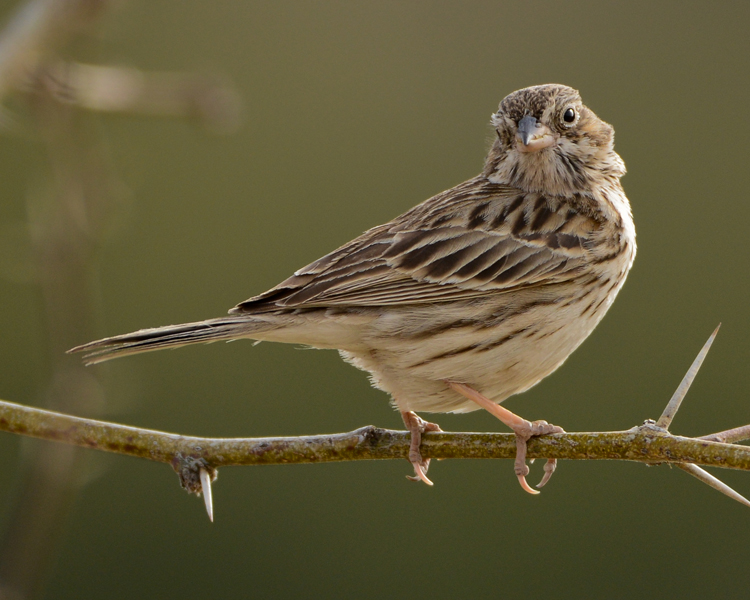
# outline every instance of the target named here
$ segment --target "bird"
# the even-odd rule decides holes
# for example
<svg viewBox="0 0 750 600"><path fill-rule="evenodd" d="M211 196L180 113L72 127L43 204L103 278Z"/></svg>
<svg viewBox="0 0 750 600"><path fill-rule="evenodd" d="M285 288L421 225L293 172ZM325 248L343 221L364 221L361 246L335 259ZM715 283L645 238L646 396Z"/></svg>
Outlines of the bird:
<svg viewBox="0 0 750 600"><path fill-rule="evenodd" d="M578 90L555 83L522 88L506 96L491 117L492 143L480 174L432 197L390 221L372 229L299 270L273 288L236 305L226 316L190 323L145 329L88 343L69 350L84 353L87 365L138 353L193 344L244 338L338 350L344 360L369 373L372 384L390 395L410 434L409 460L415 469L411 479L433 484L426 474L430 463L419 452L423 434L442 429L416 413L463 413L484 408L511 428L516 435L515 473L524 491L538 493L527 484L526 445L530 437L564 431L544 421L530 422L499 405L504 399L527 390L556 370L595 328L614 301L631 268L636 254L635 231L631 208L620 181L627 169L614 148L614 129L583 104ZM549 459L539 488L547 482L557 463Z"/></svg>

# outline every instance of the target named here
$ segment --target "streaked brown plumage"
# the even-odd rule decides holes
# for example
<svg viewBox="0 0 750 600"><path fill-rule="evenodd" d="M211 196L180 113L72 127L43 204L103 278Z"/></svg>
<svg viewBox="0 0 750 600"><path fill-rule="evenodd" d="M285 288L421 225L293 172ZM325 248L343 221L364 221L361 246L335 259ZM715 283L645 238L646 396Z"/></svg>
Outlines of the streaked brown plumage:
<svg viewBox="0 0 750 600"><path fill-rule="evenodd" d="M521 460L528 436L560 429L504 418L491 407L509 396L524 391L555 370L598 324L622 286L635 256L635 233L629 205L619 181L626 168L613 149L613 129L582 104L577 90L552 84L518 90L504 99L491 119L497 135L481 174L418 205L392 221L371 230L299 271L272 289L237 305L227 317L139 331L78 346L90 364L130 354L194 343L241 338L296 343L339 350L346 360L371 374L373 384L391 395L413 436L410 458L419 477L426 481L426 463L419 454L420 432L437 428L421 420L411 411L462 412L476 410L486 398L491 410L519 433L519 477L527 471Z"/></svg>

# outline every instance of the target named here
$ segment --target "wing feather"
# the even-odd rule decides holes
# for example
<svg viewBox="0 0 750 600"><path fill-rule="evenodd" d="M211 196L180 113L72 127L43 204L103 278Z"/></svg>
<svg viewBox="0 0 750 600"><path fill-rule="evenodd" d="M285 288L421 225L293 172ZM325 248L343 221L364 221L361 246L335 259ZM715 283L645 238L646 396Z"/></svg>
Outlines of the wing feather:
<svg viewBox="0 0 750 600"><path fill-rule="evenodd" d="M387 224L375 228L302 269L274 288L242 303L231 311L235 313L321 307L385 306L441 302L493 294L524 286L553 284L568 278L586 264L590 249L587 245L603 222L594 214L576 209L576 204L492 183L481 176L430 199Z"/></svg>

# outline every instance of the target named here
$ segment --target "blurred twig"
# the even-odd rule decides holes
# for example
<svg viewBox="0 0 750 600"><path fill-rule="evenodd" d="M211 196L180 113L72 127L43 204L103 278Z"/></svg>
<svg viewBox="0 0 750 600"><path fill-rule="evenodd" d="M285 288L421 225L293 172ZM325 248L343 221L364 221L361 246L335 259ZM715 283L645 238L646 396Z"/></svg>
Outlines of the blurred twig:
<svg viewBox="0 0 750 600"><path fill-rule="evenodd" d="M111 215L116 186L99 134L86 111L197 118L215 129L230 131L236 123L239 104L231 86L216 77L183 73L146 74L136 69L81 64L62 56L66 47L95 23L117 0L32 0L21 5L0 34L0 104L14 93L24 102L48 157L51 183L50 192L29 197L27 226L32 238L33 268L43 296L48 334L51 375L44 405L63 412L100 414L105 395L94 374L63 354L81 335L94 336L96 285L95 254ZM30 598L40 589L61 529L80 485L82 455L72 446L33 445L26 454L19 485L0 540L0 598Z"/></svg>
<svg viewBox="0 0 750 600"><path fill-rule="evenodd" d="M176 72L149 73L133 68L84 64L70 61L61 61L45 70L50 91L59 101L97 112L163 117L188 118L196 119L210 128L225 133L234 131L239 122L240 102L237 93L229 83L214 75Z"/></svg>
<svg viewBox="0 0 750 600"><path fill-rule="evenodd" d="M102 0L37 0L23 5L0 35L0 100L19 90L27 91L24 97L47 154L52 176L48 193L30 194L27 204L28 227L31 237L34 270L41 289L48 335L51 375L44 398L45 405L58 410L99 414L104 398L96 376L60 356L81 330L93 333L92 265L98 231L107 214L109 174L104 153L100 151L96 136L71 108L56 101L42 83L44 69L61 48L93 21L109 3ZM22 465L20 480L0 543L0 596L17 599L33 597L41 589L66 519L80 485L84 455L71 447L54 448L44 445L29 447Z"/></svg>
<svg viewBox="0 0 750 600"><path fill-rule="evenodd" d="M0 101L17 88L23 84L23 80L34 73L75 35L81 31L103 13L114 0L35 0L22 5L3 30L0 40Z"/></svg>

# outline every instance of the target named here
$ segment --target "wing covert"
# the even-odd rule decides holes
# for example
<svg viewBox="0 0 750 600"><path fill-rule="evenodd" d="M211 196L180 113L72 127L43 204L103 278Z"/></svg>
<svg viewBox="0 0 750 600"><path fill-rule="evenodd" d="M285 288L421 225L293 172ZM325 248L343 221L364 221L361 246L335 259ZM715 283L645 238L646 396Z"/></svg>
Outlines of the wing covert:
<svg viewBox="0 0 750 600"><path fill-rule="evenodd" d="M230 312L342 306L386 306L439 302L488 295L523 286L551 284L567 279L587 262L587 242L602 224L595 216L576 210L566 203L476 178L430 199L387 224L371 229L342 247L312 263L272 289L240 304Z"/></svg>

